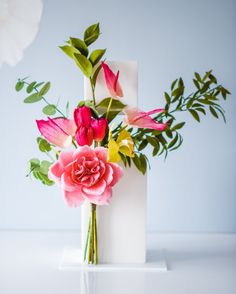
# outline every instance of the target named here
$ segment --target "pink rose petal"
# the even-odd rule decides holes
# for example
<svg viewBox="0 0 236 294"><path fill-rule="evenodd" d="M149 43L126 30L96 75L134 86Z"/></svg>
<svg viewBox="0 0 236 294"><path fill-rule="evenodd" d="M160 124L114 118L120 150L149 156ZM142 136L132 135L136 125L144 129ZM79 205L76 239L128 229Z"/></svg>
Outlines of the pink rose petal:
<svg viewBox="0 0 236 294"><path fill-rule="evenodd" d="M67 191L63 190L65 199L68 206L72 207L76 207L83 203L84 201L84 199L82 195L80 190L76 190L72 192Z"/></svg>

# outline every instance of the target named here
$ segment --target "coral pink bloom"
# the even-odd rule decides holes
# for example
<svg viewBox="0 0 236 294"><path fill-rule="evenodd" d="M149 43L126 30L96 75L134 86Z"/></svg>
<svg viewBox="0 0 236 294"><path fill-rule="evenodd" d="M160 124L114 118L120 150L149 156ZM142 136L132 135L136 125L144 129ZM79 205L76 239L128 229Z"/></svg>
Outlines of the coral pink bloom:
<svg viewBox="0 0 236 294"><path fill-rule="evenodd" d="M94 139L94 140L98 141L102 141L104 138L106 134L108 126L108 120L105 118L102 118L98 119L94 119L91 121L91 125L93 129Z"/></svg>
<svg viewBox="0 0 236 294"><path fill-rule="evenodd" d="M112 194L112 187L118 182L122 175L122 170L120 166L114 163L107 162L107 149L103 147L99 147L92 149L88 146L84 146L72 151L62 151L57 161L49 168L49 178L60 184L62 190L66 201L69 206L73 206L75 207L82 203L85 199L92 203L99 205L104 205L109 204Z"/></svg>
<svg viewBox="0 0 236 294"><path fill-rule="evenodd" d="M107 87L110 93L111 97L117 99L117 95L119 97L123 97L123 92L118 80L119 76L119 70L116 75L115 75L106 63L102 62L102 67L104 72L105 80Z"/></svg>
<svg viewBox="0 0 236 294"><path fill-rule="evenodd" d="M70 146L72 142L72 138L75 134L76 130L76 126L73 120L72 120L65 118L53 118L55 119L48 118L48 120L36 120L37 126L42 136L49 142L53 144L62 148L65 148Z"/></svg>
<svg viewBox="0 0 236 294"><path fill-rule="evenodd" d="M145 128L157 130L162 131L166 128L167 124L163 123L159 123L150 117L150 115L160 112L162 112L165 110L163 109L155 109L151 111L147 112L142 111L136 108L132 108L126 107L123 111L125 115L125 120L124 118L125 123L138 128Z"/></svg>

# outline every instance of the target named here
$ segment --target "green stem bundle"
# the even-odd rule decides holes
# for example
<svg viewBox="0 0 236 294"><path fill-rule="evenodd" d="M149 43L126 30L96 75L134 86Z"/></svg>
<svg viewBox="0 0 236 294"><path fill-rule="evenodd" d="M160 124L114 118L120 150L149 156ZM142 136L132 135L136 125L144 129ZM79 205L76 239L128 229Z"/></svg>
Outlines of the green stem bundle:
<svg viewBox="0 0 236 294"><path fill-rule="evenodd" d="M89 222L87 235L85 247L84 252L84 262L86 262L89 264L96 264L98 263L98 259L97 240L97 229L96 210L96 204L91 203L91 207L90 216Z"/></svg>

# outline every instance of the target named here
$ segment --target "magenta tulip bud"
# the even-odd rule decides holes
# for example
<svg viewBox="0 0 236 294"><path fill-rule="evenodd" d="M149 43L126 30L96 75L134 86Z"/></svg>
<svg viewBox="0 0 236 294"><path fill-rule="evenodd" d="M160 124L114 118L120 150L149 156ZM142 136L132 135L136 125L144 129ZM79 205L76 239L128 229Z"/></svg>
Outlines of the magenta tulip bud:
<svg viewBox="0 0 236 294"><path fill-rule="evenodd" d="M104 118L99 118L101 119L93 119L91 122L91 126L93 129L94 140L98 141L102 141L104 138L106 134L108 125L108 120Z"/></svg>
<svg viewBox="0 0 236 294"><path fill-rule="evenodd" d="M78 128L82 127L80 126L86 127L90 127L91 123L91 117L92 115L91 110L90 108L86 106L82 106L75 109L74 114L74 120Z"/></svg>
<svg viewBox="0 0 236 294"><path fill-rule="evenodd" d="M93 135L93 131L92 127L88 127L81 126L81 127L77 129L75 137L76 142L81 146L88 145L88 146L92 145L94 137Z"/></svg>

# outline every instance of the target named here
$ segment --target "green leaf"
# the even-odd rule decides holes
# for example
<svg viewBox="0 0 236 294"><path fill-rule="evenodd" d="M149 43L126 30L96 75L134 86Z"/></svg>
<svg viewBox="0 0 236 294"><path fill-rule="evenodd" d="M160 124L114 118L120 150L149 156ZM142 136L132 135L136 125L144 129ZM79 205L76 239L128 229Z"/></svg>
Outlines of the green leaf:
<svg viewBox="0 0 236 294"><path fill-rule="evenodd" d="M193 98L189 99L186 105L186 108L189 109L191 107L195 100L196 99Z"/></svg>
<svg viewBox="0 0 236 294"><path fill-rule="evenodd" d="M200 90L200 85L198 81L194 79L193 80L193 81L197 89Z"/></svg>
<svg viewBox="0 0 236 294"><path fill-rule="evenodd" d="M52 104L45 106L42 110L45 115L54 115L56 112L56 106Z"/></svg>
<svg viewBox="0 0 236 294"><path fill-rule="evenodd" d="M169 95L166 91L164 94L165 98L167 104L170 104L171 100L171 99Z"/></svg>
<svg viewBox="0 0 236 294"><path fill-rule="evenodd" d="M35 81L31 83L27 86L26 91L27 93L31 93L34 89L34 88L37 83L36 81Z"/></svg>
<svg viewBox="0 0 236 294"><path fill-rule="evenodd" d="M200 73L195 72L194 74L198 82L202 83L202 80L199 74Z"/></svg>
<svg viewBox="0 0 236 294"><path fill-rule="evenodd" d="M40 172L44 174L44 175L48 175L49 168L52 164L51 162L44 160L43 160L40 165Z"/></svg>
<svg viewBox="0 0 236 294"><path fill-rule="evenodd" d="M36 93L32 94L24 99L24 103L34 103L40 101L42 98L43 97L38 94L40 93Z"/></svg>
<svg viewBox="0 0 236 294"><path fill-rule="evenodd" d="M159 134L157 137L157 138L164 147L167 143L166 139L164 138L162 134Z"/></svg>
<svg viewBox="0 0 236 294"><path fill-rule="evenodd" d="M176 133L176 135L172 141L168 144L168 149L172 148L177 142L178 140L178 133Z"/></svg>
<svg viewBox="0 0 236 294"><path fill-rule="evenodd" d="M200 91L202 93L204 93L208 90L211 83L209 80L208 82L206 82L203 86Z"/></svg>
<svg viewBox="0 0 236 294"><path fill-rule="evenodd" d="M77 49L71 46L66 45L64 46L59 46L60 49L69 56L69 57L74 59L74 53L80 53Z"/></svg>
<svg viewBox="0 0 236 294"><path fill-rule="evenodd" d="M209 106L209 109L211 113L215 118L219 118L217 113L213 107L211 106Z"/></svg>
<svg viewBox="0 0 236 294"><path fill-rule="evenodd" d="M181 136L179 134L180 140L179 138L179 142L176 146L169 150L169 151L173 151L179 148L182 144L183 140Z"/></svg>
<svg viewBox="0 0 236 294"><path fill-rule="evenodd" d="M38 137L37 139L39 150L42 152L49 152L51 150L51 146L50 145L45 139Z"/></svg>
<svg viewBox="0 0 236 294"><path fill-rule="evenodd" d="M182 128L185 124L185 122L183 122L176 124L172 129L172 131L174 131Z"/></svg>
<svg viewBox="0 0 236 294"><path fill-rule="evenodd" d="M40 167L40 162L37 158L33 158L29 160L29 164L30 170L32 170L36 168Z"/></svg>
<svg viewBox="0 0 236 294"><path fill-rule="evenodd" d="M50 82L47 82L41 89L38 94L40 95L38 96L43 96L49 91L51 84Z"/></svg>
<svg viewBox="0 0 236 294"><path fill-rule="evenodd" d="M173 81L171 85L171 90L172 92L174 88L178 80L179 79L177 79Z"/></svg>
<svg viewBox="0 0 236 294"><path fill-rule="evenodd" d="M142 150L147 146L148 142L146 139L144 139L139 146L138 149L140 152Z"/></svg>
<svg viewBox="0 0 236 294"><path fill-rule="evenodd" d="M91 76L93 69L91 62L84 56L80 54L75 53L75 55L74 53L76 63L81 70L85 76L89 78Z"/></svg>
<svg viewBox="0 0 236 294"><path fill-rule="evenodd" d="M119 154L123 163L126 168L127 164L126 156L120 152L119 153Z"/></svg>
<svg viewBox="0 0 236 294"><path fill-rule="evenodd" d="M215 105L215 103L210 100L204 99L198 99L198 103L199 102L206 105Z"/></svg>
<svg viewBox="0 0 236 294"><path fill-rule="evenodd" d="M89 58L90 62L94 65L93 66L97 64L101 59L105 53L106 51L106 49L96 49L98 50L94 50L91 54Z"/></svg>
<svg viewBox="0 0 236 294"><path fill-rule="evenodd" d="M127 156L126 155L126 160L129 167L131 167L131 158ZM120 155L120 152L119 153Z"/></svg>
<svg viewBox="0 0 236 294"><path fill-rule="evenodd" d="M171 95L176 98L173 99L173 103L174 102L182 95L184 91L184 87L181 86L181 87L176 88L172 93Z"/></svg>
<svg viewBox="0 0 236 294"><path fill-rule="evenodd" d="M189 109L189 111L196 121L200 122L200 118L197 112L198 111L192 110L194 109Z"/></svg>
<svg viewBox="0 0 236 294"><path fill-rule="evenodd" d="M167 129L166 127L165 132L167 136L167 137L172 138L173 136L172 132L168 127Z"/></svg>
<svg viewBox="0 0 236 294"><path fill-rule="evenodd" d="M219 111L222 116L223 119L226 124L226 120L225 116L223 108L222 110L220 106L215 106L215 110Z"/></svg>
<svg viewBox="0 0 236 294"><path fill-rule="evenodd" d="M138 170L140 169L140 160L138 156L137 155L136 153L135 155L132 159L133 162Z"/></svg>
<svg viewBox="0 0 236 294"><path fill-rule="evenodd" d="M146 173L147 167L147 162L146 157L142 154L141 153L139 158L140 160L140 166L139 170L144 174Z"/></svg>
<svg viewBox="0 0 236 294"><path fill-rule="evenodd" d="M83 55L86 57L87 57L89 52L88 49L88 48L84 41L80 39L76 38L74 38L70 37L70 39L69 43L75 48Z"/></svg>
<svg viewBox="0 0 236 294"><path fill-rule="evenodd" d="M96 41L100 34L100 32L99 23L95 23L97 24L94 24L90 26L85 30L84 35L84 41L86 44L88 46L94 42Z"/></svg>
<svg viewBox="0 0 236 294"><path fill-rule="evenodd" d="M99 64L97 68L95 70L92 75L92 82L94 87L95 87L98 75L102 67L102 64Z"/></svg>
<svg viewBox="0 0 236 294"><path fill-rule="evenodd" d="M212 70L208 71L207 71L204 76L202 80L203 82L206 81L212 72Z"/></svg>
<svg viewBox="0 0 236 294"><path fill-rule="evenodd" d="M97 106L97 109L103 113L106 112L108 106L110 102L110 99L112 99L112 101L110 109L112 111L121 111L126 105L121 102L120 100L111 98L112 97L107 97L109 98L106 98L99 102Z"/></svg>
<svg viewBox="0 0 236 294"><path fill-rule="evenodd" d="M19 79L15 86L15 89L18 93L21 89L22 91L22 89L24 86L24 82L23 82L20 80Z"/></svg>
<svg viewBox="0 0 236 294"><path fill-rule="evenodd" d="M206 112L204 108L197 107L196 109L195 107L195 110L204 114L205 116L206 114Z"/></svg>
<svg viewBox="0 0 236 294"><path fill-rule="evenodd" d="M39 180L45 185L46 185L50 186L54 184L54 182L49 179L47 175L46 175L41 172L39 171L41 170L34 170L33 173L34 177Z"/></svg>
<svg viewBox="0 0 236 294"><path fill-rule="evenodd" d="M158 145L155 147L154 148L152 154L153 157L157 155L160 149L160 146L158 142Z"/></svg>
<svg viewBox="0 0 236 294"><path fill-rule="evenodd" d="M99 102L96 108L99 114L103 115L104 114L107 112L108 106L110 102L110 99L112 99L112 101L108 117L108 120L109 122L113 120L122 110L126 105L121 102L120 100L114 99L110 97L104 99L100 102Z"/></svg>
<svg viewBox="0 0 236 294"><path fill-rule="evenodd" d="M158 142L156 138L155 137L147 136L146 136L148 143L149 143L154 147L156 147L158 144Z"/></svg>

